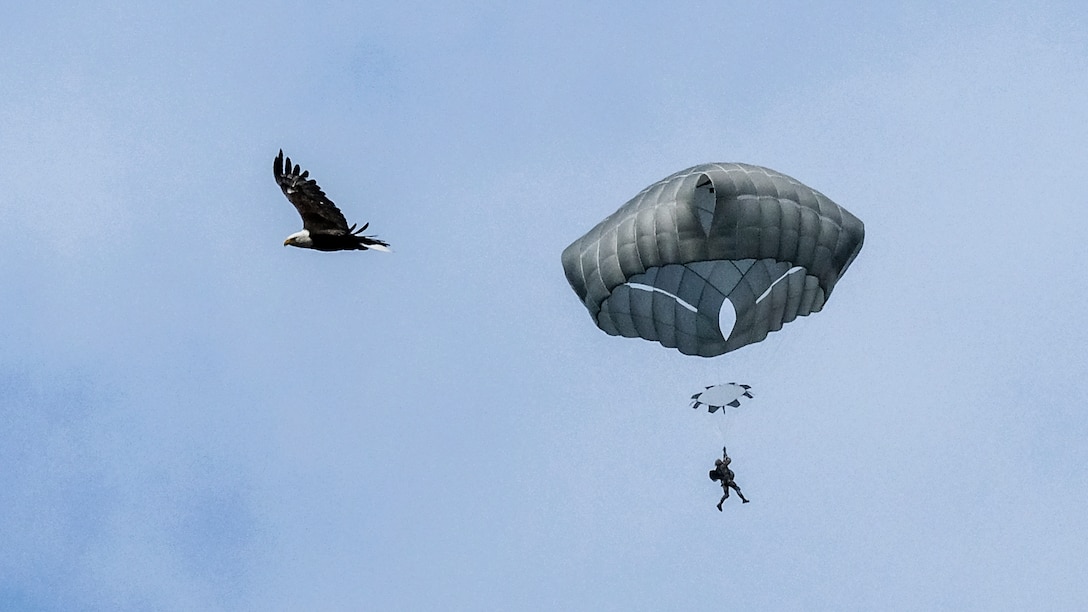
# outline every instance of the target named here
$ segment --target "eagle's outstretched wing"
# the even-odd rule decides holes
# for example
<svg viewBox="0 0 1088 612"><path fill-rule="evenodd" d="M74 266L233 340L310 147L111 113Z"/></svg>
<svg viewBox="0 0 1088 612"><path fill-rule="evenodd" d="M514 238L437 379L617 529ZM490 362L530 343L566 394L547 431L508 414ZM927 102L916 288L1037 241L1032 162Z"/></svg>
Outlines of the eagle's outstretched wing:
<svg viewBox="0 0 1088 612"><path fill-rule="evenodd" d="M303 228L313 233L348 233L350 230L343 214L325 194L315 181L308 178L310 172L301 170L299 164L292 165L290 158L285 158L281 149L274 162L274 177L285 195L298 211L303 221Z"/></svg>

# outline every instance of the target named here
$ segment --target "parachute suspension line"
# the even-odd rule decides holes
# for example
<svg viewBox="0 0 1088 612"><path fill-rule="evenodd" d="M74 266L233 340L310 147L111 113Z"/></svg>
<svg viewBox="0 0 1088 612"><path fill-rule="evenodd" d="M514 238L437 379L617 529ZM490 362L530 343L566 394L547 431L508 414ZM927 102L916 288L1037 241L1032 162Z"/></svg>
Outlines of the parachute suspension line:
<svg viewBox="0 0 1088 612"><path fill-rule="evenodd" d="M724 444L727 440L727 432L728 428L726 426L727 424L722 420L726 417L723 414L722 418L715 418L714 420L715 428L718 434L718 442ZM716 414L711 416L717 416Z"/></svg>
<svg viewBox="0 0 1088 612"><path fill-rule="evenodd" d="M735 431L737 424L737 419L740 408L723 407L721 418L715 418L715 427L719 434L719 441L723 443L729 442L729 437ZM710 415L714 417L718 417L720 415Z"/></svg>
<svg viewBox="0 0 1088 612"><path fill-rule="evenodd" d="M818 323L819 319L812 317L800 318L790 323L791 328L788 336L782 335L778 332L774 332L769 336L771 345L765 368L768 379L778 379L789 358L783 359L779 358L784 346L793 347L799 347L804 345L812 332L811 326Z"/></svg>
<svg viewBox="0 0 1088 612"><path fill-rule="evenodd" d="M770 366L768 366L769 374L772 378L777 376L777 371L781 366L781 362L779 358L779 354L785 341L783 338L775 338L772 344L769 360Z"/></svg>

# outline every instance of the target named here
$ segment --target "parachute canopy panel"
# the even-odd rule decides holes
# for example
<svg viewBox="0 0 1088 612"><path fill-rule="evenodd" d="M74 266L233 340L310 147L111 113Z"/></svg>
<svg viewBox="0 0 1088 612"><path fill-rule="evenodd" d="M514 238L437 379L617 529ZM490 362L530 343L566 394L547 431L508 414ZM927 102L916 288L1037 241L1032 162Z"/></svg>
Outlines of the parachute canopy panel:
<svg viewBox="0 0 1088 612"><path fill-rule="evenodd" d="M754 343L796 318L821 310L832 290L862 248L865 228L860 220L822 194L785 175L763 167L736 163L704 164L676 173L650 186L565 249L561 258L567 279L600 329L612 335L644 338L691 355L711 357Z"/></svg>

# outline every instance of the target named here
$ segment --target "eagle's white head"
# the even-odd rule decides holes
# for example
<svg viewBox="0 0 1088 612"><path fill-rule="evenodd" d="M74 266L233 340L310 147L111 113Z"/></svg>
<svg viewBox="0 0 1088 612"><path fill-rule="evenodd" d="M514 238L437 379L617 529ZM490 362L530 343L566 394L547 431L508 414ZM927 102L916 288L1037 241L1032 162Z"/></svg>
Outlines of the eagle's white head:
<svg viewBox="0 0 1088 612"><path fill-rule="evenodd" d="M288 245L305 248L311 247L313 243L308 230L305 229L290 235L284 241L284 246L288 246Z"/></svg>

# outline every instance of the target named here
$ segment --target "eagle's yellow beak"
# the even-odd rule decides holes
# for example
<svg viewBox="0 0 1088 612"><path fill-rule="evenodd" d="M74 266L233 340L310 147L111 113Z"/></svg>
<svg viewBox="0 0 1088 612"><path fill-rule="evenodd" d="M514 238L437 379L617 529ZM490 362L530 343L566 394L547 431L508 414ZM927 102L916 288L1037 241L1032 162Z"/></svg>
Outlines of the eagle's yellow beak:
<svg viewBox="0 0 1088 612"><path fill-rule="evenodd" d="M283 242L284 247L285 246L287 246L291 241L290 237Z"/></svg>

